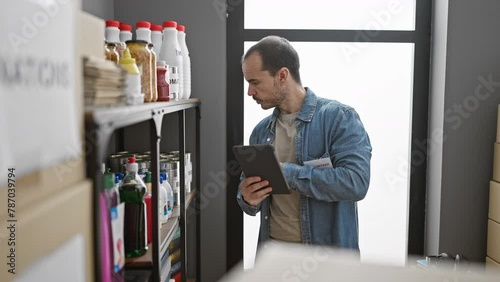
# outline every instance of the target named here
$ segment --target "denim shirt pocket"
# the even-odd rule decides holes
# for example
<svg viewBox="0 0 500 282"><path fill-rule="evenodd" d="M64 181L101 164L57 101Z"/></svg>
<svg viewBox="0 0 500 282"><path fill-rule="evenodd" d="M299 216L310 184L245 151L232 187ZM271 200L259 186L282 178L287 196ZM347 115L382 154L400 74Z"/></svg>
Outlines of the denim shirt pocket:
<svg viewBox="0 0 500 282"><path fill-rule="evenodd" d="M309 161L319 159L330 158L330 155L328 151L324 152L321 156L320 154L322 153L317 154L313 154L316 152L310 152L313 150L309 150L309 155L308 155L306 160L304 161Z"/></svg>

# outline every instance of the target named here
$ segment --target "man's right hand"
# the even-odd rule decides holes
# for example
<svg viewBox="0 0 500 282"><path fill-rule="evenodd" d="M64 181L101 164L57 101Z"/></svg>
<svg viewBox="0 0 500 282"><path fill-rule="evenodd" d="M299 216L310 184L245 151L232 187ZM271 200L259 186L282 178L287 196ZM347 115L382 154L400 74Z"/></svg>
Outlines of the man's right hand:
<svg viewBox="0 0 500 282"><path fill-rule="evenodd" d="M240 186L242 194L243 200L248 204L252 206L256 206L271 194L272 188L267 186L269 185L269 181L266 180L262 181L260 177L249 177L241 182Z"/></svg>

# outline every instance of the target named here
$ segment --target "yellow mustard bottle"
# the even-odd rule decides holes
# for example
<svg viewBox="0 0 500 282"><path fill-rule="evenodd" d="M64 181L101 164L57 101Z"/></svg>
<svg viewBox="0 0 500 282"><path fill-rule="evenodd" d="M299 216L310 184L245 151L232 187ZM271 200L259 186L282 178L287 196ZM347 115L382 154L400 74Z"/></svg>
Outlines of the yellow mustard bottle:
<svg viewBox="0 0 500 282"><path fill-rule="evenodd" d="M153 98L152 91L152 78L151 80L152 71L151 64L152 60L151 58L152 54L147 46L149 42L142 40L130 40L126 42L127 46L130 50L131 56L135 59L140 72L142 93L144 93L144 102L152 102Z"/></svg>
<svg viewBox="0 0 500 282"><path fill-rule="evenodd" d="M124 56L120 59L119 63L121 67L125 69L127 73L126 75L125 88L126 100L127 104L140 104L144 102L144 97L141 92L141 75L135 59L131 55L129 48L126 48L124 52Z"/></svg>
<svg viewBox="0 0 500 282"><path fill-rule="evenodd" d="M136 64L136 60L133 58L131 56L129 48L126 48L124 54L124 55L120 60L119 62L122 67L126 70L128 74L140 74L139 70Z"/></svg>

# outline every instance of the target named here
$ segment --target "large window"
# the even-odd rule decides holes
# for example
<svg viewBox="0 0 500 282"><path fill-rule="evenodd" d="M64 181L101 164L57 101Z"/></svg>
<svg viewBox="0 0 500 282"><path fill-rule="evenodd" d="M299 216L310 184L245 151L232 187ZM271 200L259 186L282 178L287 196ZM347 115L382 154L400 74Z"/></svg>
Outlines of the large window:
<svg viewBox="0 0 500 282"><path fill-rule="evenodd" d="M367 1L277 1L251 0L238 7L231 7L233 11L228 20L228 47L236 48L228 51L228 112L228 145L246 143L254 126L272 111L263 111L246 93L248 85L243 80L239 61L244 52L259 39L270 34L280 35L289 39L298 52L301 60L301 74L303 85L309 87L319 96L337 100L353 107L357 110L370 136L373 148L370 188L366 198L358 203L361 257L362 261L398 265L404 265L408 254L421 254L423 250L425 191L425 161L413 159L416 140L426 140L428 87L430 1L425 2L387 0ZM244 215L244 267L252 267L258 232L259 218ZM241 254L228 246L228 266ZM230 216L228 220L228 241L236 235L229 228L234 217ZM229 202L233 199L228 188L228 215L231 208ZM243 129L233 129L239 123Z"/></svg>
<svg viewBox="0 0 500 282"><path fill-rule="evenodd" d="M353 0L349 1L341 0L314 0L310 1L298 0L253 0L249 1L245 1L245 8L244 29L312 29L335 30L415 30L415 0Z"/></svg>

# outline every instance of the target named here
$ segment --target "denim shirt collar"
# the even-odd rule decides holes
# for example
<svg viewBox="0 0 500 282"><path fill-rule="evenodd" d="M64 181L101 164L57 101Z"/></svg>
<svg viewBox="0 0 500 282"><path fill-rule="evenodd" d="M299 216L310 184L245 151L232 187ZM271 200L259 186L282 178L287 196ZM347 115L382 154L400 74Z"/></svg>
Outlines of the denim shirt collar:
<svg viewBox="0 0 500 282"><path fill-rule="evenodd" d="M305 99L300 111L296 119L302 120L304 122L310 122L312 119L316 108L317 102L317 97L312 90L305 86L306 94ZM267 125L267 128L274 132L276 120L280 113L279 107L275 107L271 119Z"/></svg>

